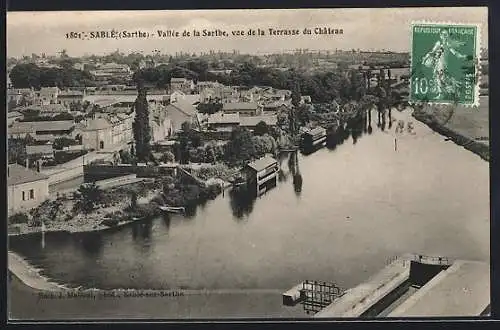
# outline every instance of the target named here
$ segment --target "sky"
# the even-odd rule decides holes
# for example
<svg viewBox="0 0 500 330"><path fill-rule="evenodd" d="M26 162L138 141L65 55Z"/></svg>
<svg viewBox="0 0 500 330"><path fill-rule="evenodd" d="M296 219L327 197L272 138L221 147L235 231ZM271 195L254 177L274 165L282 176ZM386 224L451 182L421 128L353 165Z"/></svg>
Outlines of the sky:
<svg viewBox="0 0 500 330"><path fill-rule="evenodd" d="M65 48L70 56L78 56L95 54L99 55L108 53L119 49L122 53L142 52L146 55L158 50L163 53L190 52L227 51L238 50L242 53L262 53L279 52L298 48L320 50L351 49L374 50L409 51L411 22L418 21L465 23L481 24L481 43L484 48L487 44L488 7L452 7L444 8L435 7L431 8L371 8L341 9L290 9L256 10L127 11L45 12L7 12L7 57L14 57L43 53L53 55ZM67 32L86 32L107 30L132 31L140 30L151 33L161 30L191 31L195 29L216 29L225 30L231 35L223 38L213 37L197 38L193 37L177 38L122 39L78 40L65 38ZM233 37L230 31L262 28L268 35L268 29L297 29L301 32L306 28L317 28L327 27L344 30L342 35L327 35L269 36L259 37L255 36Z"/></svg>

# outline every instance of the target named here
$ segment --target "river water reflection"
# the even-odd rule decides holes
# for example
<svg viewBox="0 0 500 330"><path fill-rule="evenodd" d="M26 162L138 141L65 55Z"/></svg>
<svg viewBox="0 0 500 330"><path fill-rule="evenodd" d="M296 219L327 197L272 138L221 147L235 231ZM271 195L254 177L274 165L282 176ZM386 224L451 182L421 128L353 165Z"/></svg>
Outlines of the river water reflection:
<svg viewBox="0 0 500 330"><path fill-rule="evenodd" d="M287 289L305 279L336 282L342 288L355 286L383 267L388 258L405 253L417 253L489 261L489 165L476 155L448 141L418 122L414 122L414 134L404 133L396 135L392 123L379 122L376 114L369 124L365 121L354 130L349 129L328 142L329 146L309 155L286 155L280 160L281 170L276 187L257 199L240 198L234 193L228 193L197 208L186 217L173 215L103 233L70 234L50 233L45 235L45 247L41 247L41 235L10 238L10 248L24 256L51 278L76 286L108 288L190 288ZM396 112L392 117L408 120L408 113Z"/></svg>

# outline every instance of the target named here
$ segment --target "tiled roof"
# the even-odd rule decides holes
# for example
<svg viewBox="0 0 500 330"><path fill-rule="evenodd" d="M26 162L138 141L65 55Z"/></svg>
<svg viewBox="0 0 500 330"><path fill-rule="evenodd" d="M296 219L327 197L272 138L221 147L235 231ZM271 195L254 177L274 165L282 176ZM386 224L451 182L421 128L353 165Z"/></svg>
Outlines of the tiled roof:
<svg viewBox="0 0 500 330"><path fill-rule="evenodd" d="M258 106L257 103L251 102L235 102L231 103L224 103L223 108L223 110L227 111L228 110L256 110Z"/></svg>
<svg viewBox="0 0 500 330"><path fill-rule="evenodd" d="M82 96L85 94L81 91L61 91L58 96L58 97L73 96Z"/></svg>
<svg viewBox="0 0 500 330"><path fill-rule="evenodd" d="M182 78L172 77L171 80L171 84L172 82L176 83L181 82L186 82L187 80L186 78Z"/></svg>
<svg viewBox="0 0 500 330"><path fill-rule="evenodd" d="M11 111L13 112L8 112L7 117L10 118L22 117L24 115L17 111Z"/></svg>
<svg viewBox="0 0 500 330"><path fill-rule="evenodd" d="M97 118L95 119L89 120L85 128L85 130L89 131L92 130L97 130L106 129L111 127L111 125L108 120L107 120L103 118Z"/></svg>
<svg viewBox="0 0 500 330"><path fill-rule="evenodd" d="M240 119L240 126L247 127L252 127L257 125L260 121L264 121L267 125L272 126L278 125L277 124L277 116L257 116L243 117L243 115Z"/></svg>
<svg viewBox="0 0 500 330"><path fill-rule="evenodd" d="M84 97L84 101L87 101L101 106L102 107L106 107L117 104L122 103L134 103L137 98L137 94L125 94L121 95L117 94L118 95L88 95ZM149 95L148 93L147 98L148 102L153 100L159 102L163 101L169 97L165 94L157 94Z"/></svg>
<svg viewBox="0 0 500 330"><path fill-rule="evenodd" d="M312 129L305 133L310 135L313 136L317 134L325 133L327 131L323 128L321 127L317 127Z"/></svg>
<svg viewBox="0 0 500 330"><path fill-rule="evenodd" d="M290 106L290 103L285 101L271 101L273 102L269 102L264 105L265 108L277 108L283 106L287 107Z"/></svg>
<svg viewBox="0 0 500 330"><path fill-rule="evenodd" d="M239 124L240 122L240 117L238 113L234 114L233 114L216 113L211 115L208 118L208 124Z"/></svg>
<svg viewBox="0 0 500 330"><path fill-rule="evenodd" d="M257 171L260 171L268 167L277 163L277 161L273 158L269 156L266 156L248 164L246 165L249 167Z"/></svg>
<svg viewBox="0 0 500 330"><path fill-rule="evenodd" d="M20 131L28 132L33 131L63 131L72 129L75 125L74 120L64 120L60 121L48 121L26 122L16 122L10 130L15 131L19 130Z"/></svg>
<svg viewBox="0 0 500 330"><path fill-rule="evenodd" d="M43 87L40 89L40 93L43 94L50 94L55 93L59 91L60 91L58 87Z"/></svg>
<svg viewBox="0 0 500 330"><path fill-rule="evenodd" d="M35 127L32 125L25 125L25 123L22 124L24 125L18 125L22 123L18 122L16 122L12 124L12 126L8 128L8 134L24 134L28 133L33 134L35 133Z"/></svg>
<svg viewBox="0 0 500 330"><path fill-rule="evenodd" d="M184 96L183 95L182 100L183 100L193 105L199 103L200 99L200 94L188 94Z"/></svg>
<svg viewBox="0 0 500 330"><path fill-rule="evenodd" d="M21 184L31 182L48 179L49 177L46 175L26 168L20 165L16 164L8 165L8 176L7 180L8 182L8 186L18 185Z"/></svg>
<svg viewBox="0 0 500 330"><path fill-rule="evenodd" d="M189 116L194 116L197 112L196 108L191 104L190 103L185 101L186 100L179 100L175 102L170 104L166 107L167 113L175 109Z"/></svg>
<svg viewBox="0 0 500 330"><path fill-rule="evenodd" d="M50 154L54 152L53 145L51 144L45 144L43 145L27 145L26 148L26 153L29 155L41 153L42 154Z"/></svg>

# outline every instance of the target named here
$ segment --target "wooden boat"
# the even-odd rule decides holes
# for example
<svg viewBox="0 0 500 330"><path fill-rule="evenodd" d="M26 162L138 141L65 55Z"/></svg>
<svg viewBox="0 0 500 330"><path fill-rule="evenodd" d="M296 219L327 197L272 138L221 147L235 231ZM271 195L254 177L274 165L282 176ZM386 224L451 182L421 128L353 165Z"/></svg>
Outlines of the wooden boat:
<svg viewBox="0 0 500 330"><path fill-rule="evenodd" d="M159 209L164 212L173 213L183 213L185 212L185 208L183 207L177 207L163 206L159 206Z"/></svg>

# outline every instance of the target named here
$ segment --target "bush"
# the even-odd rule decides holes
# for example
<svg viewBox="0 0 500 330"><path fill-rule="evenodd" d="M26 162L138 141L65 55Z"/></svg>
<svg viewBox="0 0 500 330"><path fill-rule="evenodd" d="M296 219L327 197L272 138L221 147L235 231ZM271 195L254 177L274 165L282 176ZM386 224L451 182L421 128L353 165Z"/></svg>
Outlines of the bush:
<svg viewBox="0 0 500 330"><path fill-rule="evenodd" d="M53 145L54 149L61 150L65 147L67 147L78 144L78 142L74 139L63 137L59 137L61 138L56 138Z"/></svg>
<svg viewBox="0 0 500 330"><path fill-rule="evenodd" d="M11 224L15 224L28 223L29 219L28 215L25 213L20 212L9 216L8 221Z"/></svg>
<svg viewBox="0 0 500 330"><path fill-rule="evenodd" d="M175 157L173 153L169 151L165 151L167 152L163 153L160 159L163 162L173 162L175 161Z"/></svg>
<svg viewBox="0 0 500 330"><path fill-rule="evenodd" d="M68 162L84 155L88 153L87 152L86 150L78 150L80 151L71 152L61 151L57 151L54 156L54 160L58 163L56 164L62 164Z"/></svg>
<svg viewBox="0 0 500 330"><path fill-rule="evenodd" d="M104 195L102 189L94 183L85 183L80 186L74 196L77 200L74 207L79 210L83 211L84 213L88 213L95 209L103 200Z"/></svg>
<svg viewBox="0 0 500 330"><path fill-rule="evenodd" d="M205 162L206 160L206 156L205 149L202 147L196 147L198 148L193 148L189 150L189 158L191 162L200 163Z"/></svg>

